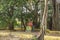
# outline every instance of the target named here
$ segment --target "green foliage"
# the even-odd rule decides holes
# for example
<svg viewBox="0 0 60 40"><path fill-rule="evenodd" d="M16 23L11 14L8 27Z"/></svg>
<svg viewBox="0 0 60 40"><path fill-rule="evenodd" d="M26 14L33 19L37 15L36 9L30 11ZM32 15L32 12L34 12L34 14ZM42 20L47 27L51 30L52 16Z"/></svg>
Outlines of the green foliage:
<svg viewBox="0 0 60 40"><path fill-rule="evenodd" d="M30 0L0 0L0 19L1 23L0 24L2 27L7 26L10 22L14 22L14 25L17 25L17 21L14 20L17 18L20 20L21 19L21 15L25 21L29 18L31 19L32 18L33 20L33 16L32 13L27 13L29 14L24 13L26 14L23 13L22 12L22 6L26 5L28 7L29 6L31 6L26 4L28 3L29 4L28 1ZM13 12L13 16L10 16L11 9ZM33 0L35 4L38 0ZM11 7L11 5L13 7L13 11ZM22 15L20 14L22 13ZM3 24L4 24L4 25L3 26Z"/></svg>
<svg viewBox="0 0 60 40"><path fill-rule="evenodd" d="M0 0L0 27L7 27L10 21L14 21L16 17L17 18L20 18L21 11L22 10L18 8L21 6L21 5L23 1L21 0ZM12 19L10 16L9 11L11 6L13 6L14 9ZM16 24L16 21L15 22Z"/></svg>
<svg viewBox="0 0 60 40"><path fill-rule="evenodd" d="M9 22L14 22L15 27L16 25L19 25L19 24L17 24L17 21L15 19L18 18L18 20L20 20L21 21L21 18L23 18L24 21L29 21L27 19L32 19L33 20L34 19L34 14L36 13L34 11L33 12L30 5L31 5L28 1L32 1L32 5L34 7L34 10L37 9L35 8L35 5L38 2L38 0L0 0L0 27L4 27L4 26L7 27L9 23ZM42 12L44 11L44 1L43 2L41 2L41 4L40 4L40 2L38 4L41 5L41 7L38 6ZM29 12L25 12L23 13L23 11L24 9L21 8L25 7L26 9L29 10ZM49 8L48 9L50 10L51 9L51 5L48 6ZM12 16L11 16L11 13L12 13ZM13 11L13 13L11 11ZM51 13L51 11L49 13ZM13 7L11 8L11 7ZM14 8L12 9L12 8ZM30 10L29 10L30 9ZM31 11L30 11L31 10ZM22 16L22 17L21 17Z"/></svg>

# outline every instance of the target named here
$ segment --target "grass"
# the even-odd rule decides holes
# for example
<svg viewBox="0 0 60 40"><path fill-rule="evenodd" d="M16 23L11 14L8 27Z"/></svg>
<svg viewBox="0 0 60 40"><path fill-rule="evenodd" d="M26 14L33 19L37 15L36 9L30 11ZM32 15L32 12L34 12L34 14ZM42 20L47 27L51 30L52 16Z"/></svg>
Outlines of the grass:
<svg viewBox="0 0 60 40"><path fill-rule="evenodd" d="M54 36L44 36L44 40L60 40L60 37Z"/></svg>
<svg viewBox="0 0 60 40"><path fill-rule="evenodd" d="M52 31L48 29L46 31L46 35L44 36L44 40L60 40L60 31Z"/></svg>
<svg viewBox="0 0 60 40"><path fill-rule="evenodd" d="M14 32L4 31L0 31L0 36L9 36L10 34L14 36L16 36L22 38L32 38L34 36L33 33L28 32L30 33L24 32Z"/></svg>

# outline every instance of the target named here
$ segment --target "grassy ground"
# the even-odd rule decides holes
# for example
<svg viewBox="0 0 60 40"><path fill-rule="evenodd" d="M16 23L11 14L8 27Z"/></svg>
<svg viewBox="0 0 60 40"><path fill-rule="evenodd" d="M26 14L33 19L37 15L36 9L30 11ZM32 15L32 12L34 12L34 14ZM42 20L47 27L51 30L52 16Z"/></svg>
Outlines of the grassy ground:
<svg viewBox="0 0 60 40"><path fill-rule="evenodd" d="M19 37L25 39L23 38L27 39L26 38L28 39L32 38L40 32L27 32L15 31L4 30L0 30L0 37L3 36L3 37L12 35L13 36Z"/></svg>
<svg viewBox="0 0 60 40"><path fill-rule="evenodd" d="M45 35L44 40L60 40L60 37L54 36L46 36Z"/></svg>
<svg viewBox="0 0 60 40"><path fill-rule="evenodd" d="M32 38L33 34L33 33L21 32L14 32L4 31L0 31L0 36L7 36L11 35L23 38Z"/></svg>
<svg viewBox="0 0 60 40"><path fill-rule="evenodd" d="M30 32L26 32L14 31L10 31L12 32L8 31L2 31L4 30L1 31L0 29L0 40L25 40L32 39L34 36L34 34Z"/></svg>
<svg viewBox="0 0 60 40"><path fill-rule="evenodd" d="M44 40L60 40L60 31L54 31L46 30L46 35L44 36Z"/></svg>

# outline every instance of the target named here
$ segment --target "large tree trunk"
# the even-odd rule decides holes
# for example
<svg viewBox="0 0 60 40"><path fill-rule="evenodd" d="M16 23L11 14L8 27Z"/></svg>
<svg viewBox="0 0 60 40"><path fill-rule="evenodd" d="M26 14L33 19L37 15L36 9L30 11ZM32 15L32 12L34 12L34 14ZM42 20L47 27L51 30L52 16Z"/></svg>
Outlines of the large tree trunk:
<svg viewBox="0 0 60 40"><path fill-rule="evenodd" d="M52 30L57 30L56 26L57 28L57 13L56 4L56 0L52 0L53 6L53 12L52 21L53 25L52 26Z"/></svg>

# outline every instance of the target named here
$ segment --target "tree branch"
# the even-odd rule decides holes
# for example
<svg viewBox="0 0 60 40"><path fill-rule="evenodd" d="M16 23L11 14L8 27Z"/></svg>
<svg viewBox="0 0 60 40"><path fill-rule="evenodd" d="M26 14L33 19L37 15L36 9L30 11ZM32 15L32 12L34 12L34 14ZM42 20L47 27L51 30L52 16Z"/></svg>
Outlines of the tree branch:
<svg viewBox="0 0 60 40"><path fill-rule="evenodd" d="M35 3L37 4L41 1L39 0Z"/></svg>
<svg viewBox="0 0 60 40"><path fill-rule="evenodd" d="M23 0L25 2L22 4L25 4L24 7L28 9L29 11L33 11L26 5L26 2L27 1Z"/></svg>
<svg viewBox="0 0 60 40"><path fill-rule="evenodd" d="M28 9L29 11L33 11L29 8L27 7L29 6L24 5L24 7Z"/></svg>

